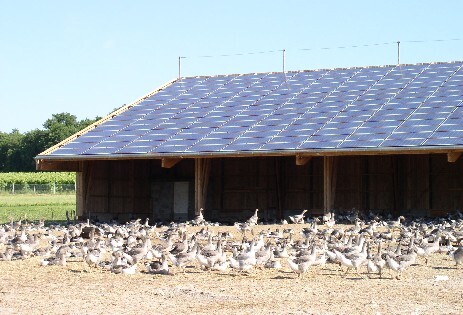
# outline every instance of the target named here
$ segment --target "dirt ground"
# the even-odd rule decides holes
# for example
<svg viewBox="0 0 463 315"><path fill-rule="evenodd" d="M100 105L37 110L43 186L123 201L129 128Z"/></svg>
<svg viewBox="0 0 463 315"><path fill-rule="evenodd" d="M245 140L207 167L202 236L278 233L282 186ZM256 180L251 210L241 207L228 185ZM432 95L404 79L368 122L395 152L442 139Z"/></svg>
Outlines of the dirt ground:
<svg viewBox="0 0 463 315"><path fill-rule="evenodd" d="M100 269L88 271L81 259L69 260L67 266L39 266L41 257L34 257L27 260L5 261L0 262L0 314L211 314L420 314L463 314L463 268L457 269L447 254L434 254L426 267L423 259L418 258L417 264L407 269L401 280L393 279L387 270L382 280L376 275L371 279L353 274L344 277L340 275L336 265L313 266L302 280L290 270L286 261L282 261L283 269L256 269L247 274L232 270L225 272L203 271L197 266L190 266L184 274L173 267L174 275L149 275L141 263L135 275L114 274ZM230 230L237 234L232 227L213 227L218 231ZM266 226L260 228L271 229L275 227Z"/></svg>

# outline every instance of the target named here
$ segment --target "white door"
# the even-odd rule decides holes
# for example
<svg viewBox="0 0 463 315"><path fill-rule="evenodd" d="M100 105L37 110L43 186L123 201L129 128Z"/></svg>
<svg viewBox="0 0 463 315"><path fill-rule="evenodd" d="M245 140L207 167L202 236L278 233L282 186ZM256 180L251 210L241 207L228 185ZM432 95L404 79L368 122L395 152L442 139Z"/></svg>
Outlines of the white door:
<svg viewBox="0 0 463 315"><path fill-rule="evenodd" d="M189 182L174 182L174 204L173 208L174 214L174 220L187 220L188 218L189 184Z"/></svg>

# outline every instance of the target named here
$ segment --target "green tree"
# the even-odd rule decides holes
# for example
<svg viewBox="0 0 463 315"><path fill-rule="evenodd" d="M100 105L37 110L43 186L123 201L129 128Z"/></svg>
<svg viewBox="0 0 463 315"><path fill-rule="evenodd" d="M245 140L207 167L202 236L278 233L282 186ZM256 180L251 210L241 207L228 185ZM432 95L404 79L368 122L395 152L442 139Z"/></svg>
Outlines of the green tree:
<svg viewBox="0 0 463 315"><path fill-rule="evenodd" d="M7 133L0 132L0 172L10 172L35 171L35 166L34 157L48 148L58 143L82 129L93 123L101 118L77 120L76 116L68 113L61 113L57 114L53 114L51 118L46 120L43 125L44 129L36 129L22 134L17 130Z"/></svg>
<svg viewBox="0 0 463 315"><path fill-rule="evenodd" d="M21 168L20 150L19 150L23 136L16 128L9 133L0 132L0 170L3 172L11 172Z"/></svg>

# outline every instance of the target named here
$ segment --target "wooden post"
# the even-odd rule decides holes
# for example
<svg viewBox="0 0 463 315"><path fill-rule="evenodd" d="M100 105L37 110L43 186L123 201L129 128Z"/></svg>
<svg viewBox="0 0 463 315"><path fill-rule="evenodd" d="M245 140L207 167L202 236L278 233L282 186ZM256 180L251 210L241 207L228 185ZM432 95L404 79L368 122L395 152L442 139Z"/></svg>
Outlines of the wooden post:
<svg viewBox="0 0 463 315"><path fill-rule="evenodd" d="M331 156L325 156L324 159L324 213L330 212L333 208L336 189L336 168L337 170L336 163L336 158Z"/></svg>
<svg viewBox="0 0 463 315"><path fill-rule="evenodd" d="M199 209L205 207L205 201L207 197L207 188L209 179L210 167L210 159L201 158L197 158L195 161L195 215L199 215Z"/></svg>
<svg viewBox="0 0 463 315"><path fill-rule="evenodd" d="M76 213L78 217L83 217L85 214L86 189L85 180L85 174L83 165L87 163L85 162L79 162L82 164L80 168L80 171L76 173Z"/></svg>
<svg viewBox="0 0 463 315"><path fill-rule="evenodd" d="M275 157L275 165L274 163L275 169L275 181L276 187L277 207L277 215L278 219L283 219L282 195L281 188L281 161L279 157Z"/></svg>

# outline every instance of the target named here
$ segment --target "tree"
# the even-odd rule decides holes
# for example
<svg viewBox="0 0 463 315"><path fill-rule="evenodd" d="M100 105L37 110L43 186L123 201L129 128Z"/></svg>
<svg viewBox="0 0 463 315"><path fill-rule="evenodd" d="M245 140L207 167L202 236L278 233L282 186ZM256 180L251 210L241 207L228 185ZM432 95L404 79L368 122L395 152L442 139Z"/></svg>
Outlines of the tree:
<svg viewBox="0 0 463 315"><path fill-rule="evenodd" d="M0 170L3 172L11 172L20 169L21 162L20 161L20 156L19 149L23 136L16 128L12 132L6 133L0 132Z"/></svg>
<svg viewBox="0 0 463 315"><path fill-rule="evenodd" d="M68 113L55 114L43 124L44 130L37 129L21 134L18 130L14 130L10 133L6 133L0 132L0 172L29 171L35 171L35 166L34 157L48 148L58 143L82 129L93 123L101 118L77 120L76 116Z"/></svg>

